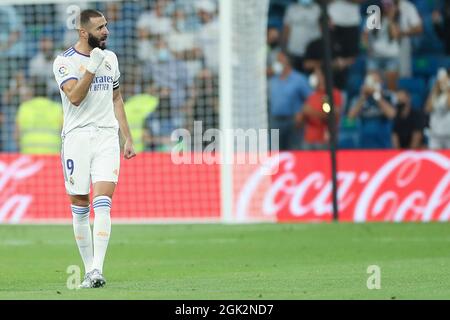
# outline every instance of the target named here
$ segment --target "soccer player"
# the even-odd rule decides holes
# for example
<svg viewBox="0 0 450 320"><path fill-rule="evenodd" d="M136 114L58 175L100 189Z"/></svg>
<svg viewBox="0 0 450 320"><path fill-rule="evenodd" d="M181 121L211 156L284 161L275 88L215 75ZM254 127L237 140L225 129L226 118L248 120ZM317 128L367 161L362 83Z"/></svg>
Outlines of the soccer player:
<svg viewBox="0 0 450 320"><path fill-rule="evenodd" d="M120 161L119 128L125 139L124 150L124 159L131 159L136 155L124 109L123 101L119 87L119 79L120 75L117 56L111 51L106 50L106 43L109 33L106 20L102 13L95 10L83 10L80 15L78 26L79 38L78 42L55 59L53 67L53 71L61 93L64 116L61 157L67 193L70 197L75 238L85 267L85 276L80 288L103 287L106 283L103 273L103 265L111 230L111 222L110 213L113 194L118 180ZM93 186L93 207L95 215L92 235L89 221L90 209L90 187L91 181Z"/></svg>

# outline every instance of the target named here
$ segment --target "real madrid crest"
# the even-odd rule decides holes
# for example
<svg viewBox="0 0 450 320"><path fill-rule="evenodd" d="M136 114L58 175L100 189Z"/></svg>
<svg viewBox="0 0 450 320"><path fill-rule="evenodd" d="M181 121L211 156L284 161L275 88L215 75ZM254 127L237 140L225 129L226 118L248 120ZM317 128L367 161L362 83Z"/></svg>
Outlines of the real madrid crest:
<svg viewBox="0 0 450 320"><path fill-rule="evenodd" d="M111 66L109 62L107 61L105 61L105 66L108 71L111 71Z"/></svg>

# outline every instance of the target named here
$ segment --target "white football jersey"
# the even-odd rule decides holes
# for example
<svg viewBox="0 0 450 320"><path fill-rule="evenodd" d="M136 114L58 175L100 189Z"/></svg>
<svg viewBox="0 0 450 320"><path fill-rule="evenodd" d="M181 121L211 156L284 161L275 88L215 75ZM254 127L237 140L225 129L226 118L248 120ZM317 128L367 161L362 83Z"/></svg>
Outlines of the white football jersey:
<svg viewBox="0 0 450 320"><path fill-rule="evenodd" d="M80 128L92 125L99 127L118 128L118 122L115 116L113 101L113 90L119 87L119 80L120 74L117 56L112 51L104 50L106 56L102 64L98 69L92 82L88 94L78 107L73 105L61 88L67 80L75 79L80 80L86 71L86 67L89 63L90 57L77 51L73 46L63 53L57 56L53 65L53 71L60 90L62 101L64 116L64 123L62 133L62 137L76 128Z"/></svg>

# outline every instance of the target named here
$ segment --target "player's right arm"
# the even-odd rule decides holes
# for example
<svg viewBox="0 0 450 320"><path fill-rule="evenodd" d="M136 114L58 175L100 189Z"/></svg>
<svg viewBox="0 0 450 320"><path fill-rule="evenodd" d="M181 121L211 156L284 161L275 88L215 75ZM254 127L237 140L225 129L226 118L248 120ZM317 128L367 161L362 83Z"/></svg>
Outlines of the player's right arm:
<svg viewBox="0 0 450 320"><path fill-rule="evenodd" d="M66 95L73 106L79 106L88 94L90 86L95 76L95 73L105 58L105 53L100 49L96 48L91 51L90 60L85 73L79 80L76 76L74 69L69 60L65 57L59 57L55 60L54 67L54 71L57 82L61 89Z"/></svg>
<svg viewBox="0 0 450 320"><path fill-rule="evenodd" d="M68 98L71 103L76 106L79 106L84 99L86 97L93 79L96 75L89 72L85 72L84 76L79 80L73 79L69 80L63 84L61 88Z"/></svg>

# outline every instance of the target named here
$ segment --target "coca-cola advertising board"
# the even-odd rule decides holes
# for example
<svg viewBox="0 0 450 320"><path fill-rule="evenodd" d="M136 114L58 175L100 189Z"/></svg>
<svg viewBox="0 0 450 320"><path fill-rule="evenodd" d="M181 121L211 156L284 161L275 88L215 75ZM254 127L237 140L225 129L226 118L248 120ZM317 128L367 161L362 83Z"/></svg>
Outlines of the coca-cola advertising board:
<svg viewBox="0 0 450 320"><path fill-rule="evenodd" d="M448 221L450 217L450 152L412 151L405 152L391 151L339 151L337 159L337 167L339 220L348 222L383 221L401 222L406 221ZM236 219L240 221L255 219L258 215L266 219L273 217L277 222L310 221L332 221L332 201L331 162L329 152L293 152L279 154L270 164L277 168L277 172L271 179L270 186L264 190L258 190L260 182L267 178L257 170L248 177L238 193ZM262 199L256 213L250 209L255 198Z"/></svg>
<svg viewBox="0 0 450 320"><path fill-rule="evenodd" d="M450 221L450 152L414 151L340 151L338 155L339 217L341 221L355 222L378 221L404 222L409 221ZM112 218L117 222L210 222L221 221L220 202L220 164L173 164L170 154L149 153L140 155L129 161L122 160L119 183L113 201ZM330 221L332 217L332 190L329 152L284 152L270 158L263 168L273 167L275 173L269 177L260 165L244 166L235 165L232 221L239 222L267 221L274 222L303 222ZM61 163L59 156L28 156L13 154L1 154L0 159L0 223L69 223L72 219L69 202L65 192Z"/></svg>

